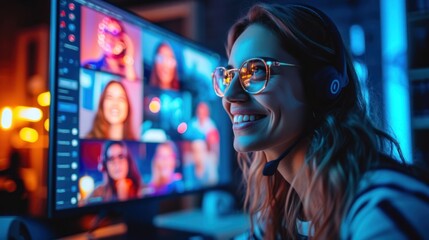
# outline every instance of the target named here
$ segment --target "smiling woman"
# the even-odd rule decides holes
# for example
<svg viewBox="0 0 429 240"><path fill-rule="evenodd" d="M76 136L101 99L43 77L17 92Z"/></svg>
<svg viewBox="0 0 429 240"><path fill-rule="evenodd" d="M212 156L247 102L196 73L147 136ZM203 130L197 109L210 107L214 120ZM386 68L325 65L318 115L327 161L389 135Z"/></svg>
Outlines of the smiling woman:
<svg viewBox="0 0 429 240"><path fill-rule="evenodd" d="M172 46L166 42L161 42L156 49L154 58L155 60L150 78L150 85L155 87L159 87L160 89L164 89L179 90L179 82L177 68L177 61Z"/></svg>
<svg viewBox="0 0 429 240"><path fill-rule="evenodd" d="M119 141L106 141L103 146L98 166L98 170L104 174L103 182L99 183L98 185L88 196L81 199L79 204L83 205L109 201L116 200L123 201L134 198L141 197L142 192L141 189L142 185L141 178L136 165L131 155L125 142Z"/></svg>
<svg viewBox="0 0 429 240"><path fill-rule="evenodd" d="M138 140L131 128L131 111L130 102L125 88L120 81L109 81L100 97L98 108L91 131L87 134L86 138L93 138L117 140L127 139L128 140Z"/></svg>
<svg viewBox="0 0 429 240"><path fill-rule="evenodd" d="M406 165L396 140L374 125L367 113L353 65L336 27L330 18L316 8L299 4L275 5L257 4L246 15L233 25L229 32L227 51L229 60L227 68L219 67L212 73L215 93L222 98L223 106L233 123L234 147L239 153L238 158L246 186L245 204L252 217L252 234L253 238L276 239L361 239L388 238L422 239L429 225L425 219L429 212L429 186L416 176L414 166ZM398 150L399 162L391 153Z"/></svg>

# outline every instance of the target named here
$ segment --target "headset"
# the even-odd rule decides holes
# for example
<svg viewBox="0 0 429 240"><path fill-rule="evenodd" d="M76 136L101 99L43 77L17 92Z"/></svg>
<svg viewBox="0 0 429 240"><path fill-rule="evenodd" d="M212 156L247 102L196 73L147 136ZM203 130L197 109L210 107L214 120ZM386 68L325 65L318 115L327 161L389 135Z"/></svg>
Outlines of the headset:
<svg viewBox="0 0 429 240"><path fill-rule="evenodd" d="M329 32L333 34L334 48L336 55L334 65L326 65L316 66L321 63L319 62L313 66L312 72L305 74L306 80L306 86L305 90L308 98L315 109L313 109L319 113L328 110L336 102L344 88L348 85L349 81L347 73L346 53L341 36L334 22L327 15L317 8L311 6L299 4L294 4L292 5L306 10L319 17L325 25Z"/></svg>
<svg viewBox="0 0 429 240"><path fill-rule="evenodd" d="M334 49L338 56L336 56L334 66L330 65L324 65L318 66L315 64L309 73L304 72L305 78L304 85L305 85L304 89L313 109L313 113L318 117L332 108L339 98L340 95L344 88L348 85L349 81L347 74L347 67L345 55L345 50L340 33L332 20L328 16L318 9L307 5L296 4L292 4L292 6L302 8L319 17L328 29L333 34L334 40ZM263 176L270 176L274 175L281 160L287 156L298 145L301 140L305 137L306 133L303 133L277 158L266 163L263 170Z"/></svg>

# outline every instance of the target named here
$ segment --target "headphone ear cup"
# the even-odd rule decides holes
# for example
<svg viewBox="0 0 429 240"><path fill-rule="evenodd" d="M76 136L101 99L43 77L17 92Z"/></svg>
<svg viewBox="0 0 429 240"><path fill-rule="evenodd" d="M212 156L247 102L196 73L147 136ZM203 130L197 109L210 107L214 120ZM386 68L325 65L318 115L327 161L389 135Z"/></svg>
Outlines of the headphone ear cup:
<svg viewBox="0 0 429 240"><path fill-rule="evenodd" d="M342 86L342 82L343 80L341 75L334 67L330 66L326 66L316 71L310 78L310 82L309 87L311 92L309 97L316 106L326 106L330 104L334 100L338 97L341 92Z"/></svg>

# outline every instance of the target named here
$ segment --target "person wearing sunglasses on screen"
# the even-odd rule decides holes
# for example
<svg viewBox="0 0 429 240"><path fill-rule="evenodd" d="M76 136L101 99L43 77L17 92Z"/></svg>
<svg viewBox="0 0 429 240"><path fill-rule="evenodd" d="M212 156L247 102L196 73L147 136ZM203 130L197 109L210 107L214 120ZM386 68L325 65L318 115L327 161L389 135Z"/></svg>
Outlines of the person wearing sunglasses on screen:
<svg viewBox="0 0 429 240"><path fill-rule="evenodd" d="M295 4L275 5L257 4L231 27L227 41L228 67L217 67L213 73L213 86L233 124L234 144L245 182L245 205L251 216L251 234L252 238L279 239L419 239L427 238L429 207L429 185L416 176L416 167L406 164L397 141L386 132L377 127L368 113L366 104L363 100L355 70L337 29L331 19L321 11L311 6Z"/></svg>
<svg viewBox="0 0 429 240"><path fill-rule="evenodd" d="M97 187L86 198L82 199L80 205L93 204L102 202L123 201L140 197L143 195L142 186L143 188L142 180L136 164L131 155L125 142L121 141L106 141L103 145L99 163L98 166L98 170L103 173L103 181L97 185Z"/></svg>
<svg viewBox="0 0 429 240"><path fill-rule="evenodd" d="M171 45L167 42L161 42L156 49L154 57L154 61L149 84L160 89L167 90L179 90L180 86L178 74L177 64L177 60L173 49Z"/></svg>

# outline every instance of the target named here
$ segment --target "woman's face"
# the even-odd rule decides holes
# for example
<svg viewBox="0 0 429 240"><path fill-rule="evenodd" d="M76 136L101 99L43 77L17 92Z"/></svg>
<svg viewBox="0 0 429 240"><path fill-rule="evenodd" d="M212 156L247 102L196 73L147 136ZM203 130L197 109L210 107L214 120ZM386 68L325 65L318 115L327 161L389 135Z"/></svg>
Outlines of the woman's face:
<svg viewBox="0 0 429 240"><path fill-rule="evenodd" d="M230 118L233 123L234 141L234 146L237 151L242 152L263 150L272 151L274 155L285 150L291 143L302 131L305 120L306 106L304 102L304 95L302 83L298 67L281 66L271 68L271 76L266 87L261 93L254 95L248 93L243 90L237 76L233 79L223 98L223 105ZM233 45L229 60L229 65L233 68L239 68L243 62L251 58L260 57L269 57L285 63L300 64L282 48L278 38L268 29L264 25L252 24L242 33Z"/></svg>
<svg viewBox="0 0 429 240"><path fill-rule="evenodd" d="M106 120L110 125L123 124L127 118L128 114L129 108L127 100L126 93L120 84L114 83L108 86L106 90L105 97L103 104L103 113Z"/></svg>
<svg viewBox="0 0 429 240"><path fill-rule="evenodd" d="M174 171L176 167L176 160L174 151L169 146L165 145L159 145L156 152L155 159L155 167L158 172L162 178L164 178L169 179L174 172Z"/></svg>
<svg viewBox="0 0 429 240"><path fill-rule="evenodd" d="M112 35L111 33L106 32L104 35L104 43L102 47L106 56L113 57L117 57L122 56L121 54L125 51L126 47L126 46L123 39L119 36Z"/></svg>
<svg viewBox="0 0 429 240"><path fill-rule="evenodd" d="M197 118L201 121L203 121L209 118L210 114L209 106L204 103L200 103L197 108L197 113L196 111Z"/></svg>
<svg viewBox="0 0 429 240"><path fill-rule="evenodd" d="M176 67L177 63L174 54L172 50L169 46L165 45L161 46L156 57L156 59L155 70L159 79L160 87L163 88L171 88L171 84L173 79L175 75Z"/></svg>
<svg viewBox="0 0 429 240"><path fill-rule="evenodd" d="M110 146L110 147L107 151L107 160L106 165L108 174L112 179L116 181L121 179L125 179L127 177L129 169L127 157L125 149L120 145L118 144L114 144Z"/></svg>
<svg viewBox="0 0 429 240"><path fill-rule="evenodd" d="M203 140L194 140L192 143L191 147L192 151L192 155L195 165L200 166L204 166L204 162L207 157L208 151L206 142Z"/></svg>
<svg viewBox="0 0 429 240"><path fill-rule="evenodd" d="M121 57L126 48L126 45L122 35L123 31L121 26L118 22L114 20L109 18L105 18L102 23L100 23L99 27L98 38L98 42L99 46L103 49L105 56L112 57Z"/></svg>

